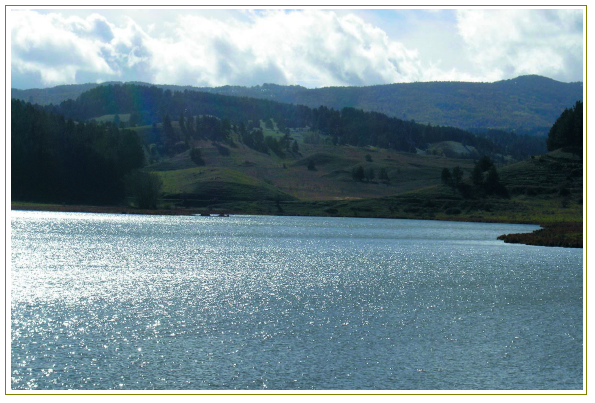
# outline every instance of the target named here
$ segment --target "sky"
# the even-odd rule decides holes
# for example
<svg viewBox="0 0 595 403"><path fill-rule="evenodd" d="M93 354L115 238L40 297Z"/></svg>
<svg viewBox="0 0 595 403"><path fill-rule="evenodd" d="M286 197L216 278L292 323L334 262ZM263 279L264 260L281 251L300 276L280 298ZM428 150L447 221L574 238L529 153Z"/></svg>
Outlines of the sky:
<svg viewBox="0 0 595 403"><path fill-rule="evenodd" d="M20 89L52 87L56 85L111 81L140 81L152 83L203 86L241 85L251 86L269 83L304 86L310 88L333 86L359 86L422 81L468 81L491 82L529 74L537 74L565 82L583 81L583 9L482 9L415 9L393 8L369 9L207 9L198 7L173 9L105 8L77 8L43 9L12 7L8 11L11 87Z"/></svg>

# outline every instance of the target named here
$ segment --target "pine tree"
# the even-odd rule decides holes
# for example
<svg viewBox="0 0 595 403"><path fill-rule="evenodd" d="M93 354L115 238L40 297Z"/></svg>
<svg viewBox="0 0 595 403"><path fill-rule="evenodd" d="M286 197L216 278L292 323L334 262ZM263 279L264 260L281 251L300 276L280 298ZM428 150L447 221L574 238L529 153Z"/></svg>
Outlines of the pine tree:
<svg viewBox="0 0 595 403"><path fill-rule="evenodd" d="M462 181L464 173L462 169L458 166L457 166L453 168L452 175L452 182L454 187L458 187L459 185Z"/></svg>
<svg viewBox="0 0 595 403"><path fill-rule="evenodd" d="M500 189L501 187L499 175L495 167L496 166L492 166L488 172L488 173L485 184L485 189L487 194L497 193Z"/></svg>
<svg viewBox="0 0 595 403"><path fill-rule="evenodd" d="M476 164L472 172L471 178L474 185L479 186L483 185L483 172L479 163L477 164Z"/></svg>
<svg viewBox="0 0 595 403"><path fill-rule="evenodd" d="M548 151L552 151L559 148L568 147L578 148L582 150L583 146L583 104L581 101L577 101L573 108L564 110L560 116L556 121L548 133L547 146Z"/></svg>
<svg viewBox="0 0 595 403"><path fill-rule="evenodd" d="M364 170L362 166L358 166L352 169L352 176L354 180L359 181L363 181L364 177L365 179L365 174Z"/></svg>
<svg viewBox="0 0 595 403"><path fill-rule="evenodd" d="M452 175L449 169L448 168L444 168L442 171L441 175L441 179L444 184L449 185L451 184L452 179Z"/></svg>

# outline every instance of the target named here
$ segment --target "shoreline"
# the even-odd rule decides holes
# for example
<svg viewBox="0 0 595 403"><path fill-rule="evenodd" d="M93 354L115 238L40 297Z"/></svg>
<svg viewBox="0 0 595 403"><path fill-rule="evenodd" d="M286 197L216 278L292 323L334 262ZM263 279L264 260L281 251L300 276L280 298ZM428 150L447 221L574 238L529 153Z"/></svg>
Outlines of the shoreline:
<svg viewBox="0 0 595 403"><path fill-rule="evenodd" d="M518 243L527 245L556 247L575 248L583 248L582 236L579 238L577 234L582 234L583 223L558 223L556 224L542 225L543 228L536 230L531 233L518 233L501 235L497 238L507 243Z"/></svg>
<svg viewBox="0 0 595 403"><path fill-rule="evenodd" d="M466 218L462 217L448 217L446 218L432 218L433 220L442 221L476 222L493 223L524 224L539 225L543 227L530 233L503 234L497 238L507 243L518 243L527 245L553 247L583 248L582 232L583 222L564 222L553 224L543 224L536 222L516 220L517 221L490 219L483 219L479 217ZM71 212L109 214L172 215L183 215L188 216L206 214L216 216L220 214L228 215L241 215L245 214L254 215L299 216L305 216L297 214L280 214L245 212L226 210L207 211L203 208L192 208L158 209L153 210L141 209L123 206L64 205L11 202L11 210L19 211L38 211ZM412 217L368 217L372 218L407 219L421 219Z"/></svg>
<svg viewBox="0 0 595 403"><path fill-rule="evenodd" d="M399 219L429 220L442 221L467 222L490 223L515 224L543 225L532 220L508 220L484 217L454 217L450 216L444 217L429 217L425 216L419 217L400 215L393 216L363 215L338 215L306 214L278 212L261 212L234 210L195 208L141 209L125 206L120 206L108 205L104 206L88 205L47 204L37 203L11 202L11 210L34 211L71 212L106 214L160 215L170 215L187 216L200 215L206 213L212 216L216 216L220 214L239 215L276 216L315 217L339 217L362 218Z"/></svg>

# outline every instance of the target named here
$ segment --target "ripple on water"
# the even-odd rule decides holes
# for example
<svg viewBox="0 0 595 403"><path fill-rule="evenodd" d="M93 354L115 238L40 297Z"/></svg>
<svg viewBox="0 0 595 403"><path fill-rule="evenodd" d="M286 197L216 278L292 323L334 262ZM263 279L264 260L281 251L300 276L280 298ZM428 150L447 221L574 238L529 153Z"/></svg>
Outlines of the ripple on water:
<svg viewBox="0 0 595 403"><path fill-rule="evenodd" d="M11 223L11 389L181 389L383 389L387 390L510 389L579 389L583 388L582 250L507 245L495 239L499 234L534 230L532 226L399 220L232 216L228 218L135 216L63 213L13 212Z"/></svg>

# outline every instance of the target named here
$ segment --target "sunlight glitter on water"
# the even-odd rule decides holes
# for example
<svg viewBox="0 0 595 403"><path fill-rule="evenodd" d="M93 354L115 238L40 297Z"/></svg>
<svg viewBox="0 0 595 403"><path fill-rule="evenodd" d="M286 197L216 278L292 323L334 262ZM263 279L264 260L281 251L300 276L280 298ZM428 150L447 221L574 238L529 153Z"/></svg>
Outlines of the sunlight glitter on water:
<svg viewBox="0 0 595 403"><path fill-rule="evenodd" d="M494 239L502 233L534 230L534 226L394 220L273 217L233 217L215 220L207 217L172 217L18 212L11 220L12 389L263 389L447 389L582 389L582 252L576 250L508 245Z"/></svg>

